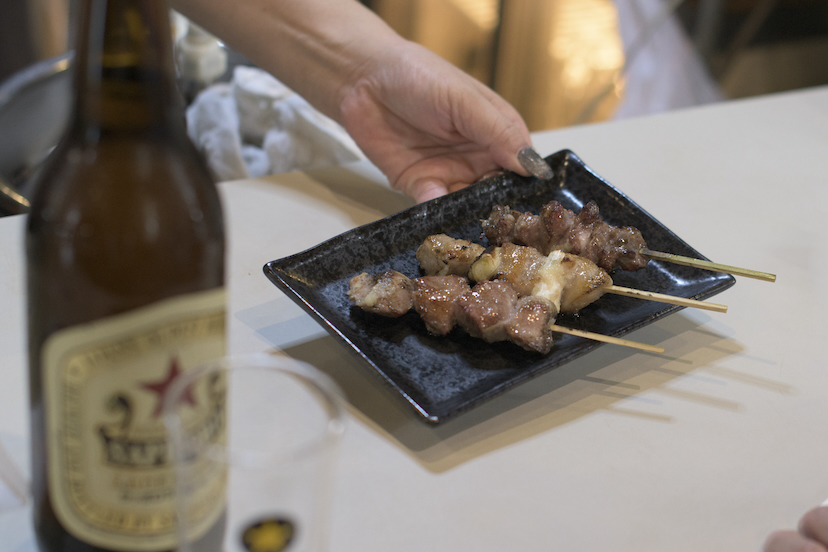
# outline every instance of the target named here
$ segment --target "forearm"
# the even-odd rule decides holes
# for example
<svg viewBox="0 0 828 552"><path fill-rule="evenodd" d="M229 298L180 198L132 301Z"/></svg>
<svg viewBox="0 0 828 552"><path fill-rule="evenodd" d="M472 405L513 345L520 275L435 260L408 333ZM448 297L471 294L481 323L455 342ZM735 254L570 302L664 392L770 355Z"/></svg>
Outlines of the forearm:
<svg viewBox="0 0 828 552"><path fill-rule="evenodd" d="M172 7L220 38L229 46L243 55L256 65L274 75L324 113L342 123L340 108L347 87L378 57L401 45L404 41L375 14L354 0L242 0L233 3L232 9L227 9L227 0L172 0Z"/></svg>

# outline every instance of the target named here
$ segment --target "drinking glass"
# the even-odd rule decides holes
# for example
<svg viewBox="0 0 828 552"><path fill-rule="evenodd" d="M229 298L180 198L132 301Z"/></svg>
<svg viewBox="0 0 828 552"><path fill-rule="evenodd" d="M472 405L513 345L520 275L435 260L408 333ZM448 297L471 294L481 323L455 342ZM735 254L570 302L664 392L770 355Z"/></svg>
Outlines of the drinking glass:
<svg viewBox="0 0 828 552"><path fill-rule="evenodd" d="M9 509L17 508L25 504L28 492L24 476L3 448L2 443L0 443L0 512Z"/></svg>
<svg viewBox="0 0 828 552"><path fill-rule="evenodd" d="M326 547L331 489L337 444L344 428L341 393L330 379L310 365L293 359L266 354L222 358L179 376L170 387L164 397L164 415L171 457L175 465L176 508L179 552L322 552Z"/></svg>

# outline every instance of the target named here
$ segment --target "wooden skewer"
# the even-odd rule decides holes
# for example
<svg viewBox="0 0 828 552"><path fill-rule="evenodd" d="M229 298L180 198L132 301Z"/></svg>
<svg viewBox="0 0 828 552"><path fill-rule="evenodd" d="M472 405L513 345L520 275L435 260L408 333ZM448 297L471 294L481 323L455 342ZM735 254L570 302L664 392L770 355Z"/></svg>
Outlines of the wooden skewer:
<svg viewBox="0 0 828 552"><path fill-rule="evenodd" d="M627 296L688 307L704 309L723 313L727 311L727 306L719 304L706 302L647 291L613 285L601 288L604 292ZM472 266L468 273L470 279L478 282L488 280L497 277L499 263L492 255L482 254Z"/></svg>
<svg viewBox="0 0 828 552"><path fill-rule="evenodd" d="M624 296L634 297L659 302L677 305L687 307L703 309L723 313L727 313L727 306L720 304L701 301L647 291L613 285L606 287L606 292Z"/></svg>
<svg viewBox="0 0 828 552"><path fill-rule="evenodd" d="M555 332L581 337L593 340L642 350L661 354L664 353L664 348L624 339L617 338L601 334L564 327L556 324L551 324L550 329Z"/></svg>
<svg viewBox="0 0 828 552"><path fill-rule="evenodd" d="M687 266L698 267L714 271L721 272L772 282L776 281L776 275L712 262L694 258L650 250L644 247L639 253L650 258Z"/></svg>

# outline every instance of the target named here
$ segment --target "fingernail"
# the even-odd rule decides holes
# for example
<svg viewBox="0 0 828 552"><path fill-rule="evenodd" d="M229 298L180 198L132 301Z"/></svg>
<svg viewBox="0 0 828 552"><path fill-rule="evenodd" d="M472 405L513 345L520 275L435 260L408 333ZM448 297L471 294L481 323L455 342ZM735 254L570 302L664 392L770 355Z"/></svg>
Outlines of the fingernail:
<svg viewBox="0 0 828 552"><path fill-rule="evenodd" d="M548 180L554 177L554 173L544 159L531 147L527 146L520 150L518 154L518 159L522 166L532 175L539 179Z"/></svg>

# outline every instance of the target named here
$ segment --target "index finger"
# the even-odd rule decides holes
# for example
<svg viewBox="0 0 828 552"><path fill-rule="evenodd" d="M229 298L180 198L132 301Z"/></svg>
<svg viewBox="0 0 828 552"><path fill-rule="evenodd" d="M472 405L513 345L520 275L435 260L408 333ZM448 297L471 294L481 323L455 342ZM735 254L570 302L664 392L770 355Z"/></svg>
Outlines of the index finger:
<svg viewBox="0 0 828 552"><path fill-rule="evenodd" d="M808 511L801 519L799 523L799 532L805 536L822 544L828 546L828 506L821 506Z"/></svg>

